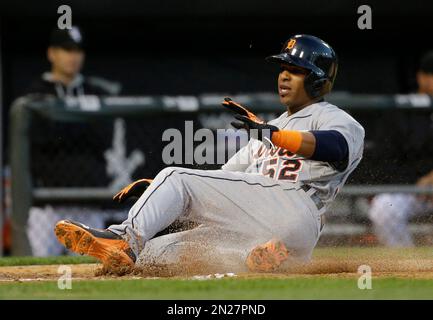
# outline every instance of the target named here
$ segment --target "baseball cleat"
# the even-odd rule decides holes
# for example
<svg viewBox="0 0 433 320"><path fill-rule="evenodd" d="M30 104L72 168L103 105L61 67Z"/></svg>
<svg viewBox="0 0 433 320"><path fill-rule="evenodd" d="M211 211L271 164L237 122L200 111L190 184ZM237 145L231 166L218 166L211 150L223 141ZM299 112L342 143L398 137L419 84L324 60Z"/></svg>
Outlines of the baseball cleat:
<svg viewBox="0 0 433 320"><path fill-rule="evenodd" d="M246 264L251 272L269 272L276 271L280 265L288 259L290 253L283 242L278 240L271 240L263 244L255 247L249 254L246 260Z"/></svg>
<svg viewBox="0 0 433 320"><path fill-rule="evenodd" d="M67 249L82 255L88 255L96 258L102 262L104 266L113 267L119 267L126 266L133 267L136 259L135 255L127 242L118 235L111 231L91 228L80 223L68 220L61 220L56 225L54 230L59 242L63 244Z"/></svg>

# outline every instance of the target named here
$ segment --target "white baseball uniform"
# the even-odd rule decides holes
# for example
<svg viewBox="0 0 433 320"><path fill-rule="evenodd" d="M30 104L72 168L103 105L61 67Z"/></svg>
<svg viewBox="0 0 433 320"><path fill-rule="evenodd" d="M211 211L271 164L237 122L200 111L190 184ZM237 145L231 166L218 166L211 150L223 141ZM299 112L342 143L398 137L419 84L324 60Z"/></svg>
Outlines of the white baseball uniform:
<svg viewBox="0 0 433 320"><path fill-rule="evenodd" d="M308 106L292 115L285 112L280 117L269 122L281 129L296 130L338 130L347 141L349 153L347 166L339 170L332 164L303 158L280 148L268 148L260 141L252 139L219 170L200 170L171 167L166 168L157 175L152 183L130 210L128 219L121 224L111 226L110 230L125 237L139 258L137 263L175 263L183 256L187 258L194 255L194 251L209 253L205 259L232 268L238 266L242 268L244 260L251 249L273 238L282 239L293 255L301 259L309 259L321 233L321 216L344 184L349 175L361 161L363 149L364 130L360 124L344 111L333 105L323 101ZM177 219L185 219L197 222L199 226L191 230L161 236L151 239L155 234L169 225Z"/></svg>
<svg viewBox="0 0 433 320"><path fill-rule="evenodd" d="M384 193L375 196L372 200L368 214L373 223L373 228L380 242L386 246L395 247L409 247L414 245L412 235L408 227L408 223L410 218L421 215L433 211L433 204L429 201L422 200L411 194L406 194L396 193L392 194Z"/></svg>

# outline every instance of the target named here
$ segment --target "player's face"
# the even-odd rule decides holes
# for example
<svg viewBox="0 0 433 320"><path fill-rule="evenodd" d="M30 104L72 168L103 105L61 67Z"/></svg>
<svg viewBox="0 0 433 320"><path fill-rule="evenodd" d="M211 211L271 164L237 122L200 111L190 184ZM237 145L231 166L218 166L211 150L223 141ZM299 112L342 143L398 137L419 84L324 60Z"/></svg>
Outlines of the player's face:
<svg viewBox="0 0 433 320"><path fill-rule="evenodd" d="M304 84L304 80L309 71L303 68L291 65L285 64L281 64L281 70L279 74L278 81L278 91L281 103L291 108L295 107L294 108L302 106L306 104L311 100L305 90Z"/></svg>
<svg viewBox="0 0 433 320"><path fill-rule="evenodd" d="M421 72L421 71L417 73L418 93L433 95L433 74L429 73Z"/></svg>
<svg viewBox="0 0 433 320"><path fill-rule="evenodd" d="M56 48L50 47L48 50L48 58L52 65L53 70L62 74L69 77L73 77L79 73L82 67L84 60L84 52L81 50L68 50L61 48Z"/></svg>

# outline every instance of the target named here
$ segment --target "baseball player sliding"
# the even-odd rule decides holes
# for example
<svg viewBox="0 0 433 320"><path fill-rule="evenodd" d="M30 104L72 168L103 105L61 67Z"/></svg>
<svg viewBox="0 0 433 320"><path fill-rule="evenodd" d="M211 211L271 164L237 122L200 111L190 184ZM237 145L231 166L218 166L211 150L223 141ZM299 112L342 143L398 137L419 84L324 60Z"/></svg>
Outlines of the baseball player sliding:
<svg viewBox="0 0 433 320"><path fill-rule="evenodd" d="M211 253L222 261L233 252L237 253L242 266L252 271L274 271L282 268L293 259L304 261L309 259L323 228L323 215L351 173L361 161L363 149L364 129L356 120L336 106L324 101L323 96L330 92L336 76L338 63L335 52L327 43L316 37L308 35L295 35L288 40L279 54L268 57L268 61L279 64L278 91L281 103L287 107L287 111L277 118L266 123L242 106L228 98L223 101L223 106L235 113L236 122L231 123L235 128L247 130L251 137L248 144L237 153L219 170L202 170L168 167L162 170L153 180L145 179L134 182L115 195L114 199L121 202L135 195L138 199L129 211L128 219L119 225L113 225L105 230L94 229L76 222L63 220L57 223L55 232L60 242L72 251L96 257L109 267L120 266L134 266L135 262L178 263L181 257L192 257L194 252L204 255ZM183 219L195 222L197 226L189 230L153 237L160 231L179 219Z"/></svg>

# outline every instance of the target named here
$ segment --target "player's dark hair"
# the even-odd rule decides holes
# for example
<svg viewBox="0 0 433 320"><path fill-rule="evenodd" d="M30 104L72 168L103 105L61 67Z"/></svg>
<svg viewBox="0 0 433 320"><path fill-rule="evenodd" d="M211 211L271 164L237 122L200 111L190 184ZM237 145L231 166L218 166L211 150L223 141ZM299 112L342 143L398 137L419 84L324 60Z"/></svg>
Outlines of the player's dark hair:
<svg viewBox="0 0 433 320"><path fill-rule="evenodd" d="M423 55L420 61L419 71L421 71L427 73L433 73L433 50L428 52Z"/></svg>

